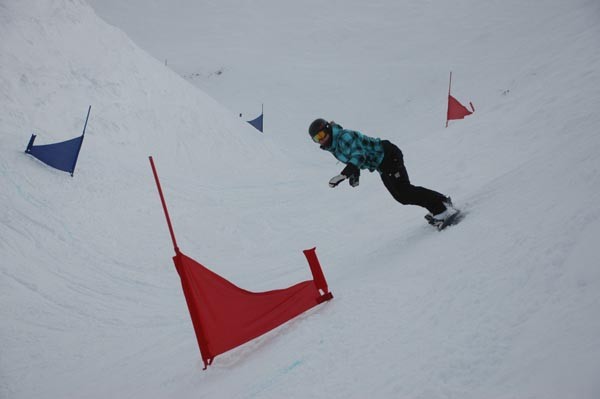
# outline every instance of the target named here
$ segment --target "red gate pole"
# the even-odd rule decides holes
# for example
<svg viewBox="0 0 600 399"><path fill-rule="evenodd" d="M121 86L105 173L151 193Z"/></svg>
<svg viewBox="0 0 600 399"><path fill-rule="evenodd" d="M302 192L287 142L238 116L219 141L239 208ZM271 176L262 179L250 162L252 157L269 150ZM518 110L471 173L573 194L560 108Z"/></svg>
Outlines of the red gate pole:
<svg viewBox="0 0 600 399"><path fill-rule="evenodd" d="M158 176L152 156L149 156L149 160L152 168L153 173L161 201L166 219L176 255L179 255L179 249L176 240L174 232L169 215L164 197Z"/></svg>
<svg viewBox="0 0 600 399"><path fill-rule="evenodd" d="M449 87L448 94L448 110L450 105L449 100L451 91L451 87L452 71L450 71ZM446 129L448 126L448 111L447 112L447 116L446 125Z"/></svg>
<svg viewBox="0 0 600 399"><path fill-rule="evenodd" d="M329 300L333 298L333 294L329 292L327 283L325 278L319 261L316 254L316 247L303 251L308 261L316 288L322 292L321 296L317 299L317 303L321 303L325 301Z"/></svg>

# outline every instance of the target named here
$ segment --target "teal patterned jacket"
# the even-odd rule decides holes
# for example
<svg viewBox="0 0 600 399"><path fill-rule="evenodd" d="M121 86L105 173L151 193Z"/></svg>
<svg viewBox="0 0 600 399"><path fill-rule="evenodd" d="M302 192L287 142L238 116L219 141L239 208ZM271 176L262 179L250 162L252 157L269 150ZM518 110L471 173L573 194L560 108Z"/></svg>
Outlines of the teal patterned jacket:
<svg viewBox="0 0 600 399"><path fill-rule="evenodd" d="M371 172L377 170L384 157L384 152L383 147L379 138L373 138L356 131L344 129L339 125L332 122L332 144L328 147L321 146L322 149L331 152L336 159L346 164L351 164L361 169L367 169Z"/></svg>

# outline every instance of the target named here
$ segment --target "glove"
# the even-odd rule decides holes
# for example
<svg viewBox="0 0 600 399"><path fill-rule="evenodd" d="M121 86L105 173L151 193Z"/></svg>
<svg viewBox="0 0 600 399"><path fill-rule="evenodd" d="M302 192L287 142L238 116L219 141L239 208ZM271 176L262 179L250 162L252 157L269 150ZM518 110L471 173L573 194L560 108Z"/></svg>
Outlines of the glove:
<svg viewBox="0 0 600 399"><path fill-rule="evenodd" d="M343 175L348 177L349 179L349 183L351 187L356 187L359 185L360 169L354 165L350 163L349 163L344 169L341 173Z"/></svg>
<svg viewBox="0 0 600 399"><path fill-rule="evenodd" d="M329 186L332 188L336 187L336 186L346 179L346 176L342 175L344 174L340 174L331 178L329 182Z"/></svg>

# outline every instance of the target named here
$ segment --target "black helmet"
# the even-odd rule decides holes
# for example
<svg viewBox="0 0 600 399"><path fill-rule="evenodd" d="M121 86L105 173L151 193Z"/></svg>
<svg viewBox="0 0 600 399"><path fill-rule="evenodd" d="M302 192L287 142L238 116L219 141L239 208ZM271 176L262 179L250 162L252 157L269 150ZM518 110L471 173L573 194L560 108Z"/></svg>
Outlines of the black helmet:
<svg viewBox="0 0 600 399"><path fill-rule="evenodd" d="M323 130L331 134L331 127L330 123L325 120L326 119L318 118L312 122L309 128L309 134L311 138L317 134L319 132Z"/></svg>

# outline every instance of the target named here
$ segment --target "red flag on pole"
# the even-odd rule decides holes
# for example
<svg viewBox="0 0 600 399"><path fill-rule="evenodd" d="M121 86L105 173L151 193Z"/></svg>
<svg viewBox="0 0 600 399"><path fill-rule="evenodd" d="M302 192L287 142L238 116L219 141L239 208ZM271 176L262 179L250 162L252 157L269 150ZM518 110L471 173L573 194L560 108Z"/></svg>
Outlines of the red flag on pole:
<svg viewBox="0 0 600 399"><path fill-rule="evenodd" d="M470 104L472 111L469 110L464 106L455 98L450 94L451 84L452 72L450 72L450 82L448 96L448 102L447 115L446 128L448 125L448 121L451 120L463 119L464 117L469 115L474 112L474 108L472 102Z"/></svg>
<svg viewBox="0 0 600 399"><path fill-rule="evenodd" d="M243 344L281 325L311 308L334 297L329 291L323 294L317 289L317 277L296 284L288 288L256 293L242 289L180 252L173 259L181 280L183 290L191 317L205 368L210 365L216 356ZM321 277L323 271L318 267ZM312 255L316 258L313 248ZM311 270L315 265L311 263ZM311 261L307 253L307 258Z"/></svg>
<svg viewBox="0 0 600 399"><path fill-rule="evenodd" d="M287 288L257 293L248 291L238 287L181 252L178 247L152 156L150 161L175 251L174 262L179 275L203 361L206 369L212 362L216 356L243 344L273 329L315 306L334 297L329 290L314 248L304 251L314 279L304 281Z"/></svg>

